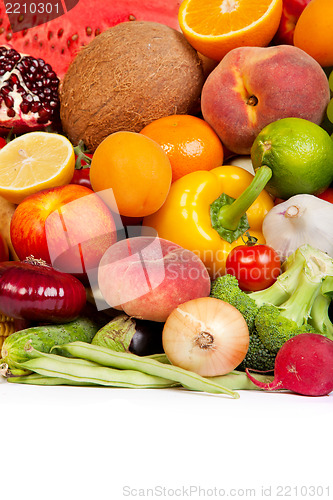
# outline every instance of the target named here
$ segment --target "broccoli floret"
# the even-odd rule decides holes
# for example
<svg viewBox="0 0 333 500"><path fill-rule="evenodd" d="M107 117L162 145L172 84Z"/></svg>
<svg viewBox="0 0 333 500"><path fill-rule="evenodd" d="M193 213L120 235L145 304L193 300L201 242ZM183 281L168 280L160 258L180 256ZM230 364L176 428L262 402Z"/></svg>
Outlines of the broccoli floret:
<svg viewBox="0 0 333 500"><path fill-rule="evenodd" d="M240 289L237 278L229 274L227 274L217 278L212 282L211 291L211 297L217 298L234 306L243 316L248 326L250 333L251 333L255 325L255 318L258 311L258 307L253 299L246 293Z"/></svg>
<svg viewBox="0 0 333 500"><path fill-rule="evenodd" d="M272 285L266 289L250 293L251 298L254 300L259 307L264 304L270 304L278 306L280 305L288 299L297 287L300 274L302 271L306 262L306 259L300 247L297 251L292 254L283 264L283 271Z"/></svg>
<svg viewBox="0 0 333 500"><path fill-rule="evenodd" d="M295 322L283 316L279 308L269 304L265 304L259 308L255 321L256 328L260 339L264 346L272 352L277 353L278 351L286 341L298 334L307 332L318 333L318 331L310 325L306 324L300 326Z"/></svg>
<svg viewBox="0 0 333 500"><path fill-rule="evenodd" d="M276 355L277 354L272 352L264 346L255 330L251 332L249 339L249 347L246 355L244 359L241 364L237 368L237 370L245 370L245 368L249 368L254 370L265 371L270 371L274 370L274 367Z"/></svg>
<svg viewBox="0 0 333 500"><path fill-rule="evenodd" d="M310 255L308 255L301 270L298 274L297 285L287 300L278 305L264 303L259 309L258 313L255 320L255 324L259 337L265 346L273 352L277 352L288 339L298 334L307 332L320 333L324 333L318 320L315 326L309 322L312 315L314 316L312 310L315 302L321 291L322 283L326 277L327 272L332 273L333 267L333 260L321 251L314 250ZM287 269L284 274L289 274L291 269L297 258L297 254L293 260L293 262ZM265 295L263 291L261 298Z"/></svg>
<svg viewBox="0 0 333 500"><path fill-rule="evenodd" d="M229 274L215 278L212 284L211 291L211 296L222 300L229 303L238 309L245 319L249 329L249 347L246 356L242 362L236 369L245 371L245 367L264 371L273 370L276 355L268 350L261 342L255 329L255 318L258 312L258 307L253 299L246 293L240 289L237 278Z"/></svg>
<svg viewBox="0 0 333 500"><path fill-rule="evenodd" d="M313 306L311 310L311 316L309 322L313 327L327 337L333 340L333 326L332 321L330 315L330 309L332 304L333 288L333 276L329 276L325 278L322 284L320 292L317 296L314 302Z"/></svg>
<svg viewBox="0 0 333 500"><path fill-rule="evenodd" d="M306 332L312 332L321 333L333 339L333 327L330 316L330 305L333 294L333 259L323 252L308 245L302 245L283 264L282 272L276 281L272 286L261 291L248 293L241 290L235 277L228 274L215 279L212 284L211 291L211 296L226 301L238 309L244 317L249 327L250 339L248 353L238 369L242 369L246 367L264 371L273 369L276 355L281 346L290 338L298 334Z"/></svg>

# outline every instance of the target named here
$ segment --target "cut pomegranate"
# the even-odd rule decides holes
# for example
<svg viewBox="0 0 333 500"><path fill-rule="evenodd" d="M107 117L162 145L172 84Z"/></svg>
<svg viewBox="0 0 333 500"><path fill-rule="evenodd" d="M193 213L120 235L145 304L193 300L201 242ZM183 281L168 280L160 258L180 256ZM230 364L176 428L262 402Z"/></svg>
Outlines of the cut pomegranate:
<svg viewBox="0 0 333 500"><path fill-rule="evenodd" d="M0 134L8 133L11 129L14 134L18 134L33 130L41 130L48 126L59 118L59 102L58 93L59 79L49 64L46 64L44 60L21 54L15 50L4 46L0 46Z"/></svg>
<svg viewBox="0 0 333 500"><path fill-rule="evenodd" d="M68 0L66 4L68 10L64 15L32 28L24 29L24 15L17 13L17 23L22 25L22 31L13 33L5 8L5 0L0 0L0 45L10 45L18 51L38 58L42 58L51 65L61 80L64 75L70 63L82 46L86 45L96 36L106 29L122 22L141 20L158 22L179 30L178 17L178 11L181 0L81 0L69 11L70 6Z"/></svg>

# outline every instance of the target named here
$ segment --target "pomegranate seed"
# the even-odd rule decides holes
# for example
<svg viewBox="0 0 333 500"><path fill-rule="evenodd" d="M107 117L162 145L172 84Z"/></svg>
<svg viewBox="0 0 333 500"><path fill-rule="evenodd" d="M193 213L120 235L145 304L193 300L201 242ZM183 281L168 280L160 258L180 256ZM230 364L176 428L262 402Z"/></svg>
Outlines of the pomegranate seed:
<svg viewBox="0 0 333 500"><path fill-rule="evenodd" d="M7 95L4 96L4 101L6 105L8 108L12 108L14 105L14 100L11 96Z"/></svg>
<svg viewBox="0 0 333 500"><path fill-rule="evenodd" d="M25 69L29 69L30 63L28 58L27 57L23 57L25 58L22 58L21 62L23 66Z"/></svg>
<svg viewBox="0 0 333 500"><path fill-rule="evenodd" d="M41 123L45 123L49 120L51 112L51 109L46 107L44 107L39 111L39 115L38 122Z"/></svg>
<svg viewBox="0 0 333 500"><path fill-rule="evenodd" d="M7 110L7 116L11 118L15 117L16 113L14 109L11 108Z"/></svg>
<svg viewBox="0 0 333 500"><path fill-rule="evenodd" d="M3 96L8 95L11 90L11 88L7 85L3 87L2 86L1 92Z"/></svg>
<svg viewBox="0 0 333 500"><path fill-rule="evenodd" d="M31 110L32 112L36 112L40 110L41 105L39 101L34 101L31 106Z"/></svg>
<svg viewBox="0 0 333 500"><path fill-rule="evenodd" d="M17 84L19 81L18 76L16 74L12 74L9 80L12 84Z"/></svg>
<svg viewBox="0 0 333 500"><path fill-rule="evenodd" d="M45 73L50 72L54 73L52 70L51 66L49 64L45 64L43 68L43 70Z"/></svg>
<svg viewBox="0 0 333 500"><path fill-rule="evenodd" d="M16 87L16 91L22 95L24 95L26 91L25 90L21 85L17 85Z"/></svg>
<svg viewBox="0 0 333 500"><path fill-rule="evenodd" d="M24 113L26 114L30 111L31 107L31 103L30 103L26 101L22 101L21 105L20 103L20 108L23 114Z"/></svg>
<svg viewBox="0 0 333 500"><path fill-rule="evenodd" d="M29 72L30 73L26 72L25 75L25 79L27 79L31 82L34 82L35 78L33 74Z"/></svg>

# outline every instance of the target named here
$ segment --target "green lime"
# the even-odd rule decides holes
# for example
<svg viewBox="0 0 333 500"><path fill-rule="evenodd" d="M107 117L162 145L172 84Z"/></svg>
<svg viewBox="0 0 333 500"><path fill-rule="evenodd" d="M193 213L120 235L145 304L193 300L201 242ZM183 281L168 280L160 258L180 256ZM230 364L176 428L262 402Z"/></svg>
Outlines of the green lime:
<svg viewBox="0 0 333 500"><path fill-rule="evenodd" d="M326 111L328 119L333 123L333 98L332 98L329 103Z"/></svg>
<svg viewBox="0 0 333 500"><path fill-rule="evenodd" d="M266 190L276 197L286 199L297 194L315 194L321 192L333 182L333 142L330 136L322 127L307 120L299 118L284 118L271 123L262 129L254 141L251 151L251 159L255 170L264 164L272 169L272 176L266 186Z"/></svg>
<svg viewBox="0 0 333 500"><path fill-rule="evenodd" d="M333 71L331 71L329 77L329 86L331 91L333 91Z"/></svg>

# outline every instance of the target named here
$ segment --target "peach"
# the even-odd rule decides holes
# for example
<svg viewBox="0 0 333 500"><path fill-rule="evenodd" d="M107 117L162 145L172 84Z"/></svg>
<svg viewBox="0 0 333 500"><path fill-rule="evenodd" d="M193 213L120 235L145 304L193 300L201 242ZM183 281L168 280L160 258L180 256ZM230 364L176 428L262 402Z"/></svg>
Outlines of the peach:
<svg viewBox="0 0 333 500"><path fill-rule="evenodd" d="M207 269L196 254L176 244L160 238L139 236L118 241L105 252L100 262L98 270L98 282L99 290L105 301L109 306L123 311L130 316L137 318L161 322L165 321L174 308L187 301L196 298L210 296L210 280Z"/></svg>
<svg viewBox="0 0 333 500"><path fill-rule="evenodd" d="M330 99L330 93L327 76L319 64L311 57L302 50L290 45L280 45L268 47L242 47L231 50L208 76L202 89L201 106L203 117L211 125L227 148L237 154L249 154L253 141L261 130L270 123L279 119L289 117L298 117L320 124L324 118L327 105Z"/></svg>

